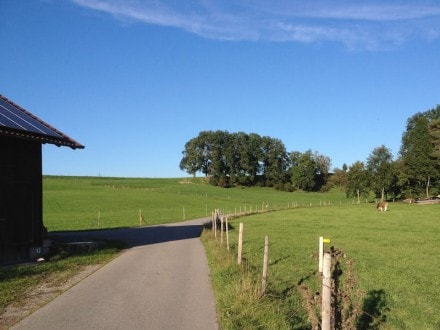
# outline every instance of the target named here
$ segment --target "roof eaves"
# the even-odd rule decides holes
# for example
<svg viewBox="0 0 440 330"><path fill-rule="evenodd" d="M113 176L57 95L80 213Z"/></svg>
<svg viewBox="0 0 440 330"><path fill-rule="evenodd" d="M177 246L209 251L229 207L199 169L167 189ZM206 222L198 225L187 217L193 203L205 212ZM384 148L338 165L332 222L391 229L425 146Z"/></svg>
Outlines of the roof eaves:
<svg viewBox="0 0 440 330"><path fill-rule="evenodd" d="M76 141L39 118L17 104L0 94L0 98L11 105L11 106L15 107L25 114L54 132L62 138L59 138L45 134L39 134L0 126L0 134L5 135L19 137L38 141L42 143L47 143L54 144L58 146L68 146L74 149L84 149L83 145Z"/></svg>

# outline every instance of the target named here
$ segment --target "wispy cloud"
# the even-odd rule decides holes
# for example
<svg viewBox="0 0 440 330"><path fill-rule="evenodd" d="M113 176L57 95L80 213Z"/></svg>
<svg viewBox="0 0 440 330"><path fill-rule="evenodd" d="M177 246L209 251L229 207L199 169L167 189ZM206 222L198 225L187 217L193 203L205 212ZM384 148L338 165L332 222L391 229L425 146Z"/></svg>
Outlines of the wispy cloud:
<svg viewBox="0 0 440 330"><path fill-rule="evenodd" d="M377 50L397 46L411 39L419 39L434 40L440 38L440 5L432 2L415 2L410 4L406 1L393 1L389 0L364 2L352 1L312 1L306 2L298 0L289 1L239 0L220 1L210 0L143 0L70 0L75 4L90 9L110 14L119 19L130 20L156 25L178 28L205 38L228 40L258 40L309 43L334 42L341 43L351 49Z"/></svg>

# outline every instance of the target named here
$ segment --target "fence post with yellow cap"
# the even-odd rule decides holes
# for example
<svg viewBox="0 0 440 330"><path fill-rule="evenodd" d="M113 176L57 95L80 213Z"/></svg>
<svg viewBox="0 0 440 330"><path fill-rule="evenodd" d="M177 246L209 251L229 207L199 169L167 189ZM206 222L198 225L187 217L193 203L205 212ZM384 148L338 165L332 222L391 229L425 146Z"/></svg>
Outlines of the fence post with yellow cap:
<svg viewBox="0 0 440 330"><path fill-rule="evenodd" d="M330 239L321 237L319 237L319 246L318 259L319 257L318 266L318 270L321 275L323 271L323 265L324 247L324 243L330 243Z"/></svg>

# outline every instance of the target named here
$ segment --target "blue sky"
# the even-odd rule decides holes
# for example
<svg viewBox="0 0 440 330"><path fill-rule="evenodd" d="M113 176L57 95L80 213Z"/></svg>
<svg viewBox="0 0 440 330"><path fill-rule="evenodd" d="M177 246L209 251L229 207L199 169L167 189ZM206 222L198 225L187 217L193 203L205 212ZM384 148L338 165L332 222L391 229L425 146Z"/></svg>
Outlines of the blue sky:
<svg viewBox="0 0 440 330"><path fill-rule="evenodd" d="M383 0L379 1L273 1L155 0L42 0L28 1L0 0L0 39L2 43L0 54L0 94L4 95L86 146L84 151L45 145L43 149L43 170L45 174L135 177L181 177L187 175L178 168L185 143L204 130L256 133L282 140L288 151L316 151L331 158L332 168L365 160L375 147L385 145L397 156L407 119L416 113L433 108L440 103L440 4L436 1Z"/></svg>

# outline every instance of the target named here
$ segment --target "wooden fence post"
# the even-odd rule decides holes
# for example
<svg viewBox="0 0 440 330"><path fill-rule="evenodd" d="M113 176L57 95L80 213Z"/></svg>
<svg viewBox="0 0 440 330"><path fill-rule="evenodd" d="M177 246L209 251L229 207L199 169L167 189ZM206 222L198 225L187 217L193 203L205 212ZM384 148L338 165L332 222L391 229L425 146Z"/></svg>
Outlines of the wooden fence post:
<svg viewBox="0 0 440 330"><path fill-rule="evenodd" d="M229 247L229 232L228 223L228 219L226 216L226 236L227 248L228 252L230 248Z"/></svg>
<svg viewBox="0 0 440 330"><path fill-rule="evenodd" d="M331 256L329 253L325 253L324 256L323 268L322 289L322 323L321 330L331 330L331 289L332 291L331 284Z"/></svg>
<svg viewBox="0 0 440 330"><path fill-rule="evenodd" d="M221 228L220 226L221 232L221 245L223 245L223 240L224 224L224 218L223 215L220 219L221 223Z"/></svg>
<svg viewBox="0 0 440 330"><path fill-rule="evenodd" d="M265 236L264 256L263 261L263 265L262 284L262 295L264 295L266 290L267 276L268 269L268 265L269 245L269 241L268 236Z"/></svg>
<svg viewBox="0 0 440 330"><path fill-rule="evenodd" d="M214 211L212 211L211 214L211 230L214 231Z"/></svg>
<svg viewBox="0 0 440 330"><path fill-rule="evenodd" d="M216 239L217 236L217 220L219 212L217 208L215 211L213 222L214 226L214 235Z"/></svg>
<svg viewBox="0 0 440 330"><path fill-rule="evenodd" d="M323 271L323 237L319 237L319 248L318 257L319 259L318 270L321 275Z"/></svg>
<svg viewBox="0 0 440 330"><path fill-rule="evenodd" d="M242 252L243 234L243 223L240 223L239 228L239 234L238 247L238 251L237 262L240 266L242 259Z"/></svg>

